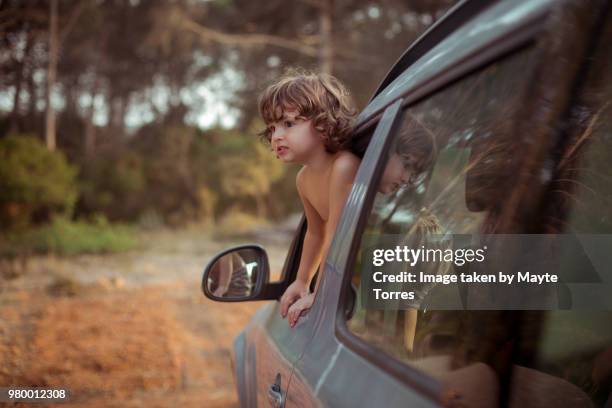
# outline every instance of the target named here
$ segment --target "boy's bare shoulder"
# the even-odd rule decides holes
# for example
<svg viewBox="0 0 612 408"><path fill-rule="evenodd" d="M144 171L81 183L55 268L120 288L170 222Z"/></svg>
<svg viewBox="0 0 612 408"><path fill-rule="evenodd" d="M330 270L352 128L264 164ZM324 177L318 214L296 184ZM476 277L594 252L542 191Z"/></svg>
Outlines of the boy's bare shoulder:
<svg viewBox="0 0 612 408"><path fill-rule="evenodd" d="M348 151L340 151L334 161L332 171L332 177L338 177L336 178L352 181L356 173L360 163L360 159L355 155Z"/></svg>

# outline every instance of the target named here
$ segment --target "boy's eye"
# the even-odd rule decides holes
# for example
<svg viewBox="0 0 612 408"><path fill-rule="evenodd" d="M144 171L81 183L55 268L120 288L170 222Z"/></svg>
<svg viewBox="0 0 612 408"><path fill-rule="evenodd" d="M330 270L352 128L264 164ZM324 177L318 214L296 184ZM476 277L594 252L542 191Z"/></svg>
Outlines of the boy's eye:
<svg viewBox="0 0 612 408"><path fill-rule="evenodd" d="M289 127L288 128L292 127L294 123L291 121L285 121L284 123L285 127Z"/></svg>

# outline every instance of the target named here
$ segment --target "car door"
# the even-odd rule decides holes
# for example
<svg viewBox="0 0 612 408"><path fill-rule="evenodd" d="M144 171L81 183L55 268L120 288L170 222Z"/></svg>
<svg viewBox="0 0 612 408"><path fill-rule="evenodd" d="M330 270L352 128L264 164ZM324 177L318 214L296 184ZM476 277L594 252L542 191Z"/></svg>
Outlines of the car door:
<svg viewBox="0 0 612 408"><path fill-rule="evenodd" d="M402 73L377 96L359 117L364 134L377 124L333 241L319 293L307 318L296 327L310 337L295 363L287 397L288 404L299 400L322 406L506 406L512 391L511 380L518 370L513 362L513 331L523 328L520 313L443 311L406 310L372 310L365 307L364 277L360 275L367 251L390 235L404 234L423 220L454 235L481 232L528 232L549 186L550 154L558 140L558 125L566 112L596 27L602 2L503 2L490 7L462 25ZM421 140L434 146L435 156L414 179L412 184L387 197L377 195L377 187L389 156L403 139ZM541 373L529 373L561 394L583 401L585 390ZM561 28L567 25L576 28L571 34ZM462 303L460 292L453 301ZM421 288L425 295L433 288Z"/></svg>
<svg viewBox="0 0 612 408"><path fill-rule="evenodd" d="M236 380L241 406L248 407L270 407L290 406L285 403L294 363L300 357L309 336L305 328L297 329L291 329L286 320L280 317L279 302L271 302L257 311L249 324L237 338L234 346L235 354L234 358L237 376ZM302 242L306 226L304 218L298 228L297 233L289 249L279 281L267 284L263 292L255 300L278 299L288 284L294 277L299 265Z"/></svg>

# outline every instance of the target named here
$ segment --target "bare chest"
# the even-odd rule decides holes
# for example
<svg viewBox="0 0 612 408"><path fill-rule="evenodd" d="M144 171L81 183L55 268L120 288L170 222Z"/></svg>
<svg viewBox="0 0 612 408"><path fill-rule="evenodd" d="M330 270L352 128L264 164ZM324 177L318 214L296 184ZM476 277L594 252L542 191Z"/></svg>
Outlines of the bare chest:
<svg viewBox="0 0 612 408"><path fill-rule="evenodd" d="M306 197L311 205L312 205L322 221L326 222L329 217L329 183L325 179L321 178L322 179L316 179L308 180L305 191Z"/></svg>

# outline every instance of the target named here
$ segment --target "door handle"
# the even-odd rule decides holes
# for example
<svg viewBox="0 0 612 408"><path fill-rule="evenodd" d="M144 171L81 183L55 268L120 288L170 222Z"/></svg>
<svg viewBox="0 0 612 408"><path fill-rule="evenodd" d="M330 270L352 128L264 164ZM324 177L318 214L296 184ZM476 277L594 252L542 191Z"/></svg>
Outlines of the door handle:
<svg viewBox="0 0 612 408"><path fill-rule="evenodd" d="M282 394L281 385L281 377L280 373L277 373L274 383L269 387L267 397L268 395L268 401L271 407L276 408L283 408L284 404L284 399Z"/></svg>

